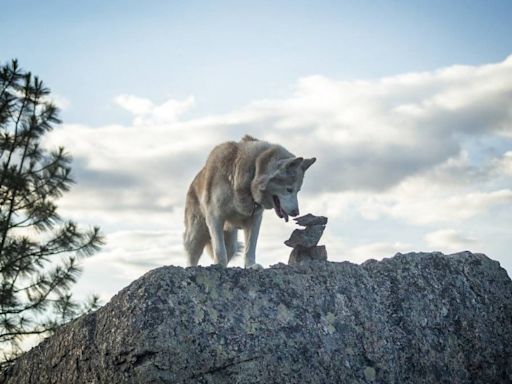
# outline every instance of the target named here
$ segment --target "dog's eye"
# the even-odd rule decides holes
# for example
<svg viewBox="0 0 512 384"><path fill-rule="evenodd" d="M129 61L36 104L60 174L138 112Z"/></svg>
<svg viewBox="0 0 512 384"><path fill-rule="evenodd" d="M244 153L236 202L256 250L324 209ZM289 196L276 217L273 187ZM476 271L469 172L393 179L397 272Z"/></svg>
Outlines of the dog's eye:
<svg viewBox="0 0 512 384"><path fill-rule="evenodd" d="M290 193L294 192L293 191L293 189L291 188L287 188L287 192Z"/></svg>

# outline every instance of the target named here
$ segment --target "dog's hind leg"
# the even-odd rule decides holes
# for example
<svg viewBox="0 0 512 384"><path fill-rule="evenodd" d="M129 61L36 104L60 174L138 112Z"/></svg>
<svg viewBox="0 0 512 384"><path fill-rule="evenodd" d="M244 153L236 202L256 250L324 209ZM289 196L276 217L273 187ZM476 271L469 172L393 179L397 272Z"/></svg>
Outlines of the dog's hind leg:
<svg viewBox="0 0 512 384"><path fill-rule="evenodd" d="M205 247L209 241L208 229L205 223L199 223L189 228L187 228L184 234L184 245L188 260L187 261L189 266L197 266L197 265Z"/></svg>
<svg viewBox="0 0 512 384"><path fill-rule="evenodd" d="M238 241L237 240L237 236L238 230L236 229L233 229L229 230L225 230L224 233L224 239L226 250L228 262L233 258L240 249L240 245Z"/></svg>
<svg viewBox="0 0 512 384"><path fill-rule="evenodd" d="M197 265L205 247L210 241L210 235L204 217L197 206L193 204L193 199L191 204L188 205L185 210L185 231L183 237L184 246L187 256L187 262L189 266L195 266Z"/></svg>

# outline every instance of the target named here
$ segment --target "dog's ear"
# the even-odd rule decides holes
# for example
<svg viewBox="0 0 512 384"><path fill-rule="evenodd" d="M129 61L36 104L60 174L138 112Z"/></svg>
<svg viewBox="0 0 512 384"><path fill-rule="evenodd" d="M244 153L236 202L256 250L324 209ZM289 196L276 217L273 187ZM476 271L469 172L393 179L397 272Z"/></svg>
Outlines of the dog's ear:
<svg viewBox="0 0 512 384"><path fill-rule="evenodd" d="M286 161L284 166L285 166L286 171L289 172L295 170L301 165L304 160L302 157L296 157L298 158L293 158L289 160Z"/></svg>
<svg viewBox="0 0 512 384"><path fill-rule="evenodd" d="M274 178L278 176L280 172L276 171L269 175L263 175L259 177L255 178L255 183L260 191L264 192L267 188L268 183Z"/></svg>
<svg viewBox="0 0 512 384"><path fill-rule="evenodd" d="M308 159L303 159L305 160L301 163L301 167L303 171L306 171L314 162L315 164L316 158L315 157Z"/></svg>
<svg viewBox="0 0 512 384"><path fill-rule="evenodd" d="M268 175L261 175L254 178L251 183L250 186L252 197L255 201L261 203L267 190L268 184L277 174L277 172L272 173L274 174Z"/></svg>

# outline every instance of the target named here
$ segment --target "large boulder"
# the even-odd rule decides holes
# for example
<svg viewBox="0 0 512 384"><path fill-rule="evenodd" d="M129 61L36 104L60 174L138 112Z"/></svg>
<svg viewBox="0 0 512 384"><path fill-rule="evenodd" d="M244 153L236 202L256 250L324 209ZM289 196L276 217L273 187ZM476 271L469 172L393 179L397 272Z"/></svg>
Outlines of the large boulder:
<svg viewBox="0 0 512 384"><path fill-rule="evenodd" d="M149 272L121 291L104 307L63 327L54 335L21 357L0 381L13 383L268 383L512 383L512 281L498 263L481 254L466 252L447 256L439 253L400 254L380 262L371 260L359 265L349 263L315 262L290 267L282 264L263 270L212 267L202 268L162 267Z"/></svg>

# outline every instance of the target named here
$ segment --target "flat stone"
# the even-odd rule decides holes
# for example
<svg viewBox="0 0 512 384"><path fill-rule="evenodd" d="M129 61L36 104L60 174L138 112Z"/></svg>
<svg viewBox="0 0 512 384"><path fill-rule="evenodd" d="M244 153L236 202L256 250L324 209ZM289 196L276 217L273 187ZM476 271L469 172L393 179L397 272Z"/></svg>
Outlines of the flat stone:
<svg viewBox="0 0 512 384"><path fill-rule="evenodd" d="M319 225L326 225L328 220L327 217L321 216L317 216L310 214L308 214L303 216L292 219L296 222L297 225L308 227L306 226Z"/></svg>
<svg viewBox="0 0 512 384"><path fill-rule="evenodd" d="M309 248L304 248L299 246L293 249L291 253L289 258L288 265L297 265L305 262L312 261L327 261L327 254L326 247L322 245L323 246L316 246Z"/></svg>
<svg viewBox="0 0 512 384"><path fill-rule="evenodd" d="M283 243L288 246L293 248L299 246L307 248L312 247L317 245L322 235L326 225L314 225L304 228L306 229L295 229L292 233L289 239Z"/></svg>

